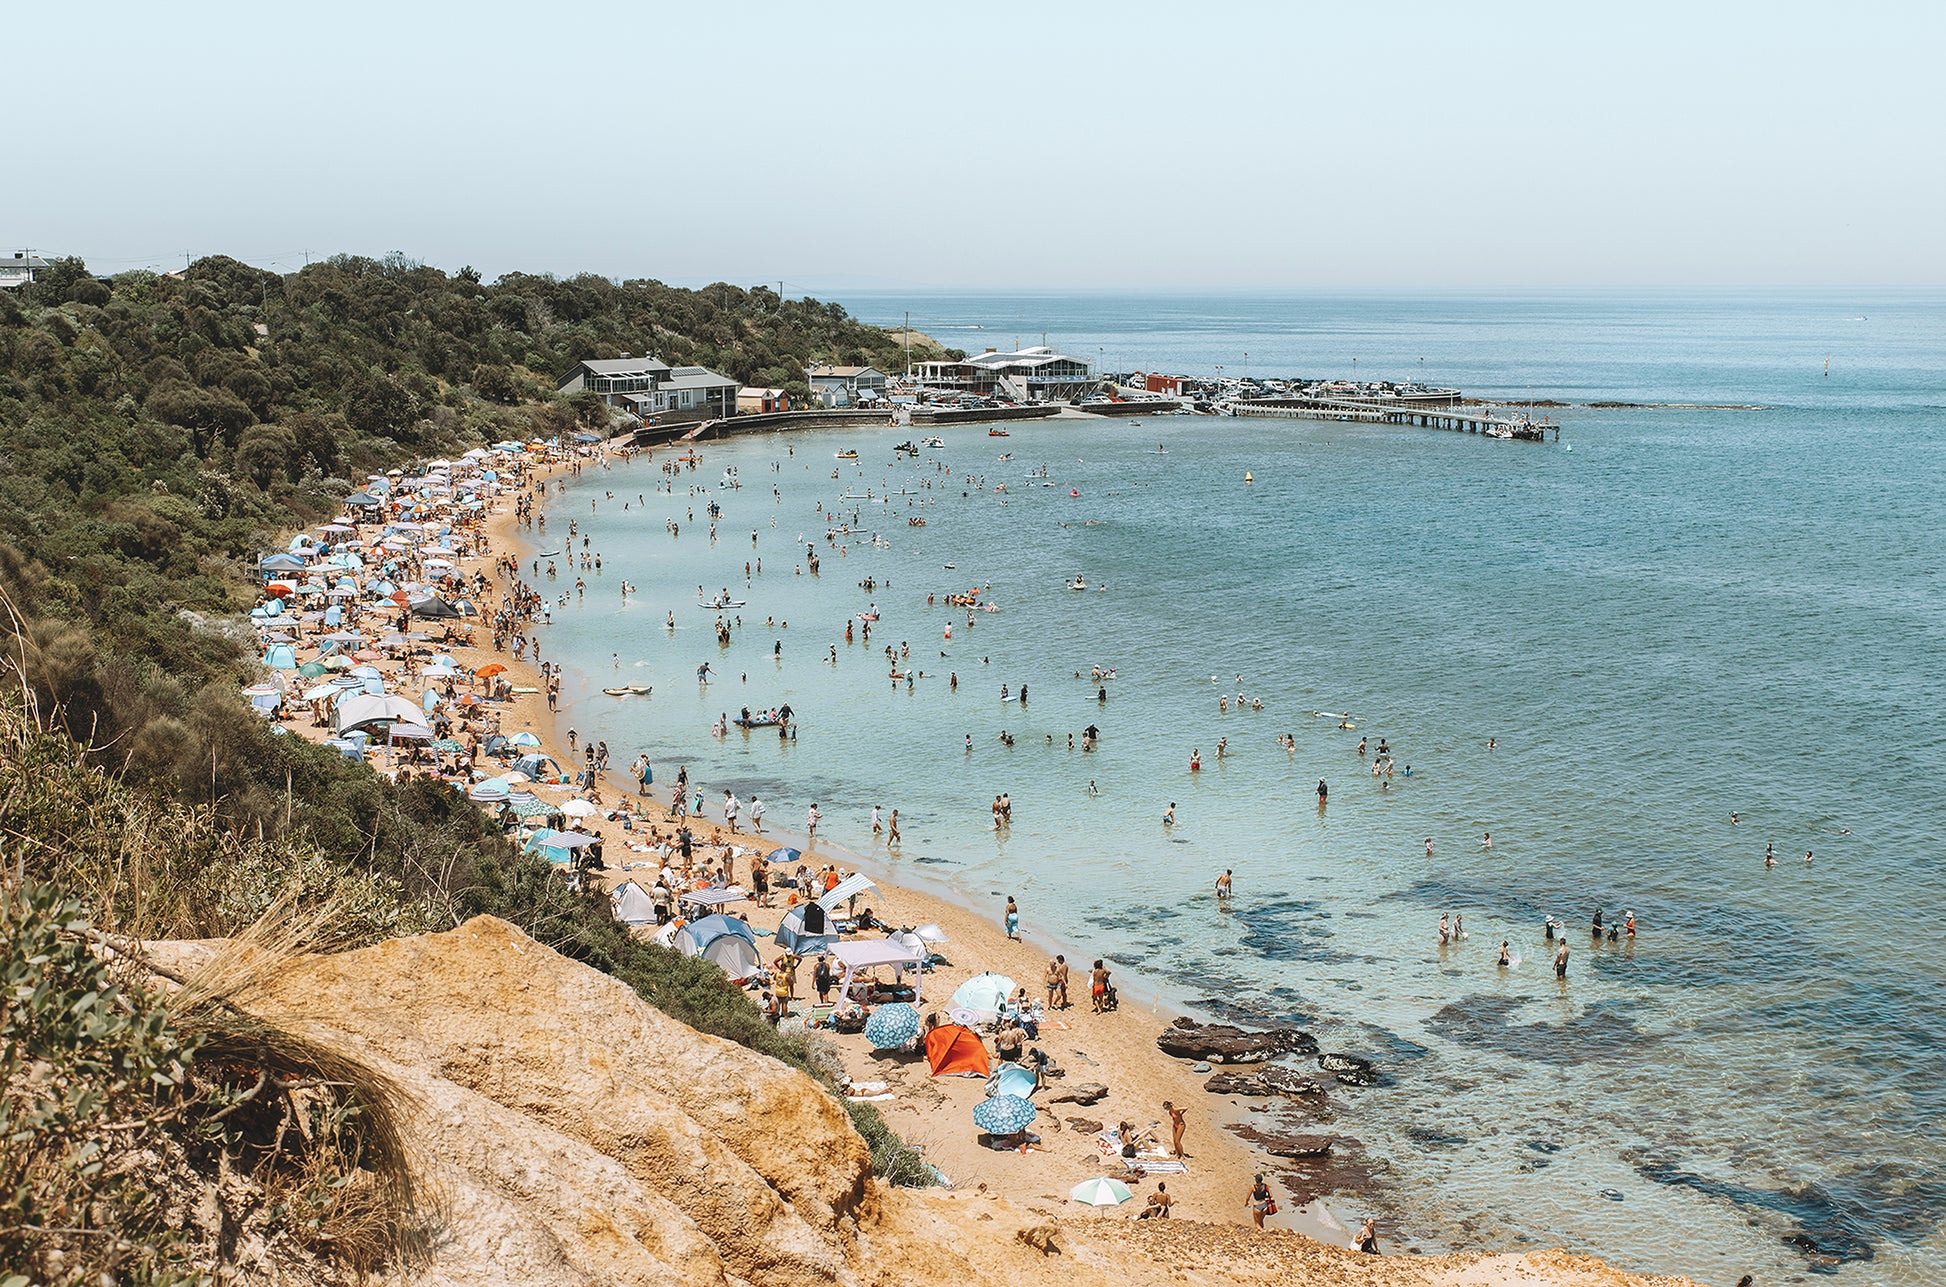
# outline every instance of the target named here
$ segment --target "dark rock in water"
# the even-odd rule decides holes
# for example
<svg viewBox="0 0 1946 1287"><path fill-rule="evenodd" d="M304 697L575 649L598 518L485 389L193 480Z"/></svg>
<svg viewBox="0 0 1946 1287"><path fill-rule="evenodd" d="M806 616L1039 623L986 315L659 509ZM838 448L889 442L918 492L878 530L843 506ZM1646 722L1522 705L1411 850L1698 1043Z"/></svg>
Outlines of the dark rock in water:
<svg viewBox="0 0 1946 1287"><path fill-rule="evenodd" d="M1091 1106L1108 1095L1108 1087L1099 1083L1082 1083L1074 1085L1064 1086L1057 1091L1047 1096L1046 1103L1071 1103L1083 1106Z"/></svg>
<svg viewBox="0 0 1946 1287"><path fill-rule="evenodd" d="M1299 1159L1318 1159L1331 1157L1337 1142L1332 1136L1300 1135L1267 1136L1263 1146L1270 1155Z"/></svg>
<svg viewBox="0 0 1946 1287"><path fill-rule="evenodd" d="M1320 1067L1332 1073L1340 1083L1357 1086L1369 1086L1377 1084L1379 1077L1371 1061L1359 1056L1332 1052L1318 1055L1317 1060Z"/></svg>
<svg viewBox="0 0 1946 1287"><path fill-rule="evenodd" d="M1310 1054L1318 1049L1315 1039L1300 1030L1289 1028L1275 1028L1254 1032L1224 1024L1201 1024L1186 1018L1180 1018L1157 1038L1158 1047L1165 1053L1177 1058L1221 1064L1261 1062L1281 1054Z"/></svg>
<svg viewBox="0 0 1946 1287"><path fill-rule="evenodd" d="M1287 1067L1268 1066L1249 1072L1218 1072L1205 1082L1204 1089L1213 1094L1237 1094L1249 1096L1287 1095L1292 1096L1324 1096L1325 1090L1317 1082Z"/></svg>

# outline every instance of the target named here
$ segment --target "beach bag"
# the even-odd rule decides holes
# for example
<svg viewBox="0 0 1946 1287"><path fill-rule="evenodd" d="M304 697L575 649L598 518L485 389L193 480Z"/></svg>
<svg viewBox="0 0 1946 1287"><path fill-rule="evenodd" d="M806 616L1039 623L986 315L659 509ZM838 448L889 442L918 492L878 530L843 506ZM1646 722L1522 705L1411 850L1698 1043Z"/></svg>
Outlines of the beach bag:
<svg viewBox="0 0 1946 1287"><path fill-rule="evenodd" d="M1269 1199L1266 1204L1265 1211L1265 1216L1276 1215L1280 1209L1274 1199Z"/></svg>

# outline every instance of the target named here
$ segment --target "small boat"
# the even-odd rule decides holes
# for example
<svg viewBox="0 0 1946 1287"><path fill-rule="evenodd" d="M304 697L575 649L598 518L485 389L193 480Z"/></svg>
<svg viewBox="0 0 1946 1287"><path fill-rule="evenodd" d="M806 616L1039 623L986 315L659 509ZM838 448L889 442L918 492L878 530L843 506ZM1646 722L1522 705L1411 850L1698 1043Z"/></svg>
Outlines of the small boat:
<svg viewBox="0 0 1946 1287"><path fill-rule="evenodd" d="M847 450L835 453L835 458L842 460L857 460L860 454L855 450Z"/></svg>
<svg viewBox="0 0 1946 1287"><path fill-rule="evenodd" d="M628 695L630 690L625 687L611 687L601 690L605 695L616 696L623 696Z"/></svg>
<svg viewBox="0 0 1946 1287"><path fill-rule="evenodd" d="M766 714L754 716L747 718L739 717L732 721L737 727L744 729L775 727L782 722L779 718Z"/></svg>
<svg viewBox="0 0 1946 1287"><path fill-rule="evenodd" d="M935 449L942 449L945 445L942 439L936 436L927 438L923 440L923 446Z"/></svg>
<svg viewBox="0 0 1946 1287"><path fill-rule="evenodd" d="M989 429L988 434L989 437L1009 437L1011 432L997 427Z"/></svg>
<svg viewBox="0 0 1946 1287"><path fill-rule="evenodd" d="M697 606L702 609L711 611L740 608L747 605L747 600L731 600L718 598L704 602L700 602Z"/></svg>
<svg viewBox="0 0 1946 1287"><path fill-rule="evenodd" d="M627 686L627 690L630 694L647 696L652 692L652 685L643 685L635 684Z"/></svg>
<svg viewBox="0 0 1946 1287"><path fill-rule="evenodd" d="M907 440L896 445L894 449L896 453L917 455L919 450L916 444L909 440Z"/></svg>

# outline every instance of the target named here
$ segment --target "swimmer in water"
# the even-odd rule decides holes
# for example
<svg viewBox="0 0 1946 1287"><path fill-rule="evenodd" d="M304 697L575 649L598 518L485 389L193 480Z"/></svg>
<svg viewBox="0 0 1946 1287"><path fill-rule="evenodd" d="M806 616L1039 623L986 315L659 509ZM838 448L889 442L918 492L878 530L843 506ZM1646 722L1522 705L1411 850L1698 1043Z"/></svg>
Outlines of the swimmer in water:
<svg viewBox="0 0 1946 1287"><path fill-rule="evenodd" d="M1174 825L1175 821L1175 812L1176 806L1175 802L1171 802L1162 815L1162 822L1165 827L1170 827Z"/></svg>
<svg viewBox="0 0 1946 1287"><path fill-rule="evenodd" d="M1511 965L1508 941L1504 940L1500 946L1496 963L1500 967L1505 968Z"/></svg>
<svg viewBox="0 0 1946 1287"><path fill-rule="evenodd" d="M1490 831L1484 833L1481 845L1482 849L1491 849L1493 845L1492 839Z"/></svg>

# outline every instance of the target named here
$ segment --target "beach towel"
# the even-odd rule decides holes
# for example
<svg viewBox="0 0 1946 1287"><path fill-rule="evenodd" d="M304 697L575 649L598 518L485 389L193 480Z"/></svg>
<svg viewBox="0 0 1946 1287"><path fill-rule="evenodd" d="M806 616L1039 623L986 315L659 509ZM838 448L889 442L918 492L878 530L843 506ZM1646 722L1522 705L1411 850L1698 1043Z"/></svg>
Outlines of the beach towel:
<svg viewBox="0 0 1946 1287"><path fill-rule="evenodd" d="M1159 1159L1139 1158L1131 1161L1131 1166L1147 1174L1186 1174L1188 1169L1184 1161L1173 1159Z"/></svg>
<svg viewBox="0 0 1946 1287"><path fill-rule="evenodd" d="M867 1095L852 1095L846 1097L850 1102L858 1102L862 1103L888 1101L897 1098L893 1093L883 1093Z"/></svg>

